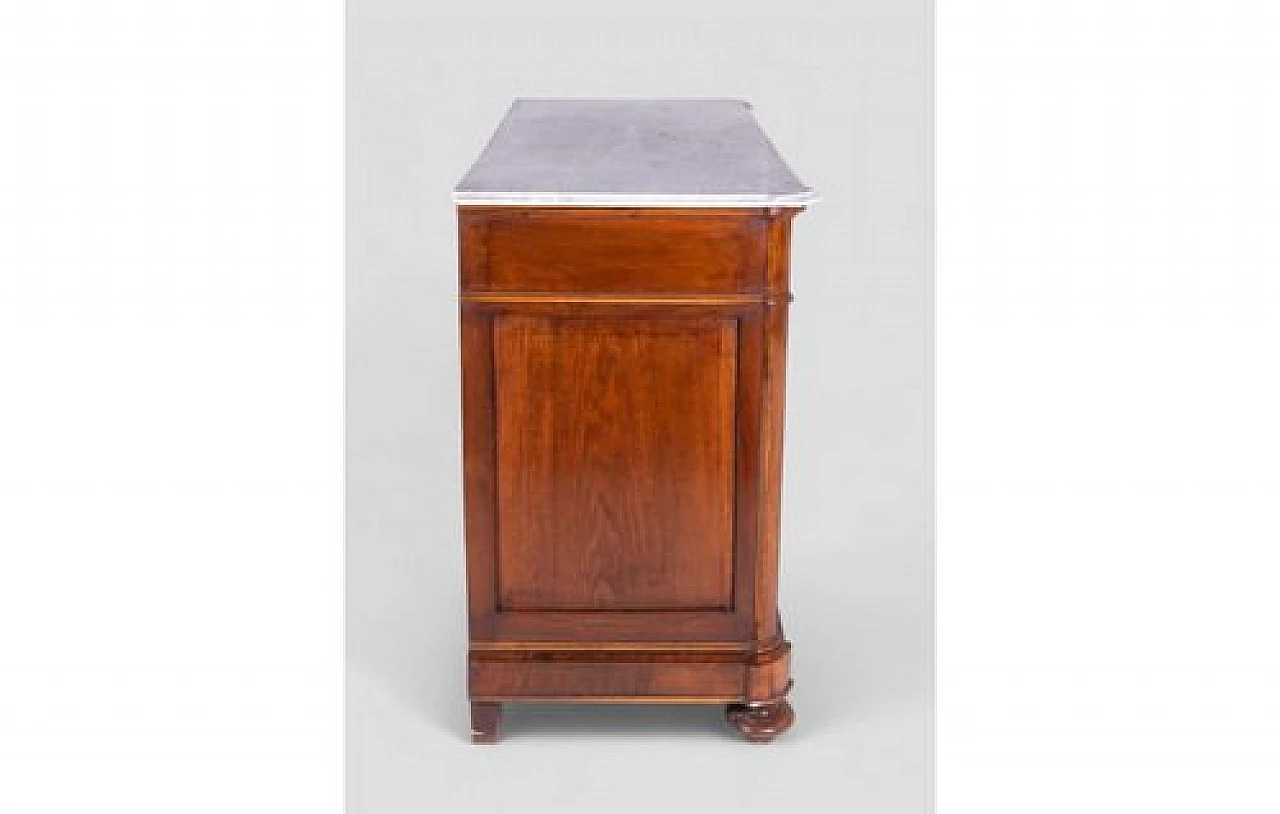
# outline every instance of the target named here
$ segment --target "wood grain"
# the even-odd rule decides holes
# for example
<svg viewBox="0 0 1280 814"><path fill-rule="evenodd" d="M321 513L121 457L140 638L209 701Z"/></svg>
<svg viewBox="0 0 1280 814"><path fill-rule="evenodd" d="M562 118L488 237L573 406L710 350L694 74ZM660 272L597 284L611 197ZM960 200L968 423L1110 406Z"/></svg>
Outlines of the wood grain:
<svg viewBox="0 0 1280 814"><path fill-rule="evenodd" d="M709 703L739 698L742 692L742 666L727 663L607 661L580 661L474 662L470 672L470 695L477 699L521 700L557 699L582 695L582 687L590 687L591 696L667 697L682 698L698 697Z"/></svg>
<svg viewBox="0 0 1280 814"><path fill-rule="evenodd" d="M473 640L492 636L492 614L495 604L496 489L494 466L496 447L494 431L494 397L492 367L491 317L485 313L463 313L461 320L464 518L469 630Z"/></svg>
<svg viewBox="0 0 1280 814"><path fill-rule="evenodd" d="M778 593L782 484L782 449L785 418L785 385L788 315L790 298L778 296L789 290L789 252L790 226L794 210L781 210L773 213L769 229L770 237L766 275L768 289L775 295L773 304L765 308L763 375L762 390L760 397L762 418L760 440L761 471L758 546L755 561L755 630L757 639L766 640L778 635Z"/></svg>
<svg viewBox="0 0 1280 814"><path fill-rule="evenodd" d="M766 741L789 726L790 645L783 637L777 611L790 236L793 209L686 210L460 207L460 234L464 475L471 693L482 735L495 737L499 701L733 703L729 720L749 738Z"/></svg>
<svg viewBox="0 0 1280 814"><path fill-rule="evenodd" d="M649 320L502 316L494 324L494 348L497 397L498 530L498 597L500 610L729 610L732 597L733 422L722 420L734 411L737 324L731 320L693 319Z"/></svg>
<svg viewBox="0 0 1280 814"><path fill-rule="evenodd" d="M462 211L463 230L484 261L463 264L463 292L514 291L581 293L635 292L704 293L762 290L767 220L751 209L749 215L734 217L699 209L650 210L645 217L619 216L619 210L560 210L548 217L540 210L498 209Z"/></svg>

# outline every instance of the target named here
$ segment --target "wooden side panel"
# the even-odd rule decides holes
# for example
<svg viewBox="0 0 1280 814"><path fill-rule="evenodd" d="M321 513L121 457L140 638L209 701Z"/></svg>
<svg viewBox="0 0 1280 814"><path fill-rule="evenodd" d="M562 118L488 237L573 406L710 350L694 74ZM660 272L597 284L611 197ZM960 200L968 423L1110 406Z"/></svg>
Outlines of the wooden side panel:
<svg viewBox="0 0 1280 814"><path fill-rule="evenodd" d="M494 318L497 454L497 598L499 611L731 610L733 589L734 417L737 330L734 319L551 318L513 315Z"/></svg>

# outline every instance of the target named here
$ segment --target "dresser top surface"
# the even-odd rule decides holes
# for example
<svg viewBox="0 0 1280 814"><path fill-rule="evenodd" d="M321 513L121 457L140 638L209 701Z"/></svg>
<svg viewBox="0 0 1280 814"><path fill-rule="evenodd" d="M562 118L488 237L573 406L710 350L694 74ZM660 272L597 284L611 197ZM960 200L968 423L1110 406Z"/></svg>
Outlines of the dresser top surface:
<svg viewBox="0 0 1280 814"><path fill-rule="evenodd" d="M747 101L728 99L516 99L481 154L454 190L453 200L461 205L720 207L801 206L816 201L816 196L786 165L753 116Z"/></svg>

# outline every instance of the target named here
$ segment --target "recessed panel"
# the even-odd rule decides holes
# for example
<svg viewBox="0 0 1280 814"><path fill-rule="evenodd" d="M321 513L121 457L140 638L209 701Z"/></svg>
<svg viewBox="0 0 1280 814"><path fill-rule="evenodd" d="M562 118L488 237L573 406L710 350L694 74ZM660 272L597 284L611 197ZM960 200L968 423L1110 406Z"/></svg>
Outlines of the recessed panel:
<svg viewBox="0 0 1280 814"><path fill-rule="evenodd" d="M705 317L657 319L499 316L493 326L497 456L497 597L500 611L729 610L733 600L734 421L737 320Z"/></svg>

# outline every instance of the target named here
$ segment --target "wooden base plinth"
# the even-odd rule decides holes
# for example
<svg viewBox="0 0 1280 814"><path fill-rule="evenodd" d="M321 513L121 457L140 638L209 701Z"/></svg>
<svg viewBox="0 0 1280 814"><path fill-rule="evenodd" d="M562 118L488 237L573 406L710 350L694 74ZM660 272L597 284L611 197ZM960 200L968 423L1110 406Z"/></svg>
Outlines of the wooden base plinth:
<svg viewBox="0 0 1280 814"><path fill-rule="evenodd" d="M650 649L472 649L469 658L469 692L471 700L472 737L473 743L496 743L502 702L580 703L725 704L727 720L751 742L766 742L787 729L795 717L784 696L790 688L789 643L779 640L757 651Z"/></svg>

